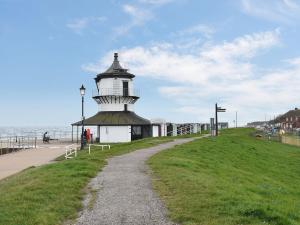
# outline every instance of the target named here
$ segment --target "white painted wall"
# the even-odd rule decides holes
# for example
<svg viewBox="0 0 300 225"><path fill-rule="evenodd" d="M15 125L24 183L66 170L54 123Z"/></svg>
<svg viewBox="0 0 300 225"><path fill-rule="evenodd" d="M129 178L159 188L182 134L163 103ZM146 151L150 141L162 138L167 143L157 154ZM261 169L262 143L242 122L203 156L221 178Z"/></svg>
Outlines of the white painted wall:
<svg viewBox="0 0 300 225"><path fill-rule="evenodd" d="M129 95L135 95L134 90L133 82L131 79L121 78L105 78L100 80L97 84L97 86L99 90L99 94L104 95L123 95L123 81L128 81L129 93ZM99 111L124 111L124 103L116 103L110 104L106 103L108 104L99 104L98 107ZM132 104L127 104L128 111L134 111L134 105Z"/></svg>
<svg viewBox="0 0 300 225"><path fill-rule="evenodd" d="M123 78L105 78L98 81L97 85L99 90L103 91L105 93L106 91L117 95L122 95L123 93L123 81L127 81L128 83L129 91L129 95L134 95L134 89L133 82L131 79Z"/></svg>
<svg viewBox="0 0 300 225"><path fill-rule="evenodd" d="M118 104L112 103L114 104L100 104L98 105L99 109L99 111L124 111L124 104L120 103L121 104L117 103ZM127 104L128 111L134 111L134 105L132 104Z"/></svg>
<svg viewBox="0 0 300 225"><path fill-rule="evenodd" d="M177 136L177 125L176 124L172 124L173 128L172 129L173 131L172 136Z"/></svg>
<svg viewBox="0 0 300 225"><path fill-rule="evenodd" d="M167 136L167 126L164 122L163 124L160 124L161 132L161 136Z"/></svg>
<svg viewBox="0 0 300 225"><path fill-rule="evenodd" d="M151 123L154 124L159 124L160 126L160 132L161 136L167 136L167 127L166 120L161 118L153 118L155 119L151 119Z"/></svg>
<svg viewBox="0 0 300 225"><path fill-rule="evenodd" d="M126 142L130 142L131 140L131 127L129 126L101 126L100 129L100 142L103 143L109 143Z"/></svg>
<svg viewBox="0 0 300 225"><path fill-rule="evenodd" d="M152 128L152 137L159 137L159 126L157 125L153 125Z"/></svg>

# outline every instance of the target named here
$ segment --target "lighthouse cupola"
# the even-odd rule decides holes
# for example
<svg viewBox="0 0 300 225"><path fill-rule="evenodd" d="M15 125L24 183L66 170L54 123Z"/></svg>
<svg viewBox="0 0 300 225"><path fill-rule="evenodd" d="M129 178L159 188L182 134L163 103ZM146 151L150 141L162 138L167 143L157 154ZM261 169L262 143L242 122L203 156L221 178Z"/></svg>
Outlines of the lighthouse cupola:
<svg viewBox="0 0 300 225"><path fill-rule="evenodd" d="M114 53L114 60L111 66L104 72L97 75L95 79L96 83L97 89L93 94L93 99L98 103L99 107L99 111L135 111L133 106L135 102L139 99L138 95L137 90L134 89L133 82L134 75L128 72L128 69L125 69L120 65L118 57L118 53Z"/></svg>

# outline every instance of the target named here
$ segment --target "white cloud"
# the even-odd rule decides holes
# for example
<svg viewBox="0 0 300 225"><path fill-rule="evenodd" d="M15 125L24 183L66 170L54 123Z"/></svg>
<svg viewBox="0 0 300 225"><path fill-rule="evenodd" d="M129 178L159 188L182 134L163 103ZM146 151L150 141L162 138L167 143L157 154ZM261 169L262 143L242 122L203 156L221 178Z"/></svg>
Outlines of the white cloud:
<svg viewBox="0 0 300 225"><path fill-rule="evenodd" d="M175 1L176 0L140 0L135 3L127 4L123 4L122 6L123 12L130 16L130 20L129 22L122 25L114 28L114 33L115 37L118 37L123 35L127 35L133 28L138 27L143 27L149 21L155 18L154 11L157 8L162 7L162 6Z"/></svg>
<svg viewBox="0 0 300 225"><path fill-rule="evenodd" d="M191 35L195 35L200 34L206 37L206 38L210 38L215 32L215 29L213 27L205 25L206 24L198 24L193 26L192 26L188 28L182 30L174 33L175 36L183 36L185 37Z"/></svg>
<svg viewBox="0 0 300 225"><path fill-rule="evenodd" d="M240 37L236 38L233 42L224 42L222 45L210 46L200 54L204 57L213 60L222 60L236 58L240 57L245 58L250 58L256 55L258 51L269 48L279 43L279 36L280 32L278 28L274 31L272 31L257 33L251 35L247 35Z"/></svg>
<svg viewBox="0 0 300 225"><path fill-rule="evenodd" d="M86 28L93 23L97 23L102 22L106 20L106 17L85 17L81 18L77 18L72 20L68 23L65 25L69 28L75 32L79 34Z"/></svg>
<svg viewBox="0 0 300 225"><path fill-rule="evenodd" d="M139 75L169 80L175 82L185 82L201 84L217 79L221 80L240 80L251 75L253 65L247 61L259 52L275 45L279 44L279 30L258 33L237 38L231 42L225 42L220 45L190 46L191 53L184 51L182 54L179 46L169 43L156 44L146 47L139 46L132 48L119 50L122 58L122 62L126 63L131 70ZM86 65L85 69L93 72L97 72L110 64L110 53L98 63ZM194 53L194 49L198 49L198 53Z"/></svg>
<svg viewBox="0 0 300 225"><path fill-rule="evenodd" d="M126 4L122 6L123 11L130 16L130 22L126 24L114 28L114 32L116 37L128 34L128 33L132 28L142 26L148 21L152 19L153 17L151 10L145 9L141 7L139 7L135 5Z"/></svg>
<svg viewBox="0 0 300 225"><path fill-rule="evenodd" d="M298 1L292 0L268 0L264 1L258 0L242 0L242 10L247 14L258 17L268 20L286 23L288 24L292 24L297 22L297 17L299 20L300 14L300 4Z"/></svg>
<svg viewBox="0 0 300 225"><path fill-rule="evenodd" d="M246 122L243 118L256 120L260 114L262 119L265 113L274 114L281 113L290 108L300 103L300 96L294 93L297 93L300 85L300 58L286 60L283 67L263 69L259 68L253 61L257 56L261 56L271 49L275 47L281 46L279 30L274 30L246 35L238 37L231 41L226 41L221 44L208 44L191 46L191 52L181 51L178 45L164 42L153 44L149 46L139 46L132 48L124 48L119 50L121 63L131 69L131 72L139 76L142 76L169 81L166 85L159 87L159 93L166 98L174 101L178 104L173 110L178 112L193 115L197 113L202 118L207 118L211 117L211 109L216 100L228 109L228 113L223 115L225 119L227 114L230 121L229 115L234 116L236 109L239 113L240 121ZM95 73L103 71L111 62L112 51L108 53L97 63L88 64L83 66L83 69Z"/></svg>
<svg viewBox="0 0 300 225"><path fill-rule="evenodd" d="M163 5L174 1L176 0L139 0L139 2L148 4L157 5Z"/></svg>
<svg viewBox="0 0 300 225"><path fill-rule="evenodd" d="M123 11L129 15L131 16L132 20L132 24L135 25L142 25L148 20L152 19L153 16L151 12L147 10L140 8L137 7L133 5L126 4L124 5L123 6Z"/></svg>

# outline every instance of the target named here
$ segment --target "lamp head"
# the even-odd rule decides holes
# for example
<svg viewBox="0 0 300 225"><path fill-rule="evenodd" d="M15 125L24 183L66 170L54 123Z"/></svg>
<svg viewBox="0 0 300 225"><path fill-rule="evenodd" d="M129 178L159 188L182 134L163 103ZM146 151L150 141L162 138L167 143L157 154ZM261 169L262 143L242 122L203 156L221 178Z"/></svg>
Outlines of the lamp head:
<svg viewBox="0 0 300 225"><path fill-rule="evenodd" d="M80 92L81 96L84 96L85 94L85 90L86 90L84 86L82 85L80 88Z"/></svg>

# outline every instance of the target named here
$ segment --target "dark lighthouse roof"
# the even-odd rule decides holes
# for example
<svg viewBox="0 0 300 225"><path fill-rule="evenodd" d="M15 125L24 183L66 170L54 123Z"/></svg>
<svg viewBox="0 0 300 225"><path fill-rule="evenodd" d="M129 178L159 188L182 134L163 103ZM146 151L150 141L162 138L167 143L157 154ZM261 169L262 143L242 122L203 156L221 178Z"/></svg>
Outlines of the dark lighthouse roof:
<svg viewBox="0 0 300 225"><path fill-rule="evenodd" d="M94 126L99 125L146 125L150 125L151 123L150 121L139 116L133 112L129 111L102 111L100 112L99 112L95 115L89 118L84 120L84 125ZM82 122L80 120L79 122L72 124L74 126L80 126Z"/></svg>
<svg viewBox="0 0 300 225"><path fill-rule="evenodd" d="M118 57L118 53L114 53L114 60L112 64L105 72L101 73L96 76L95 81L97 82L102 79L105 78L128 78L130 79L135 77L136 76L128 72L128 70L123 68L122 67L119 62Z"/></svg>

